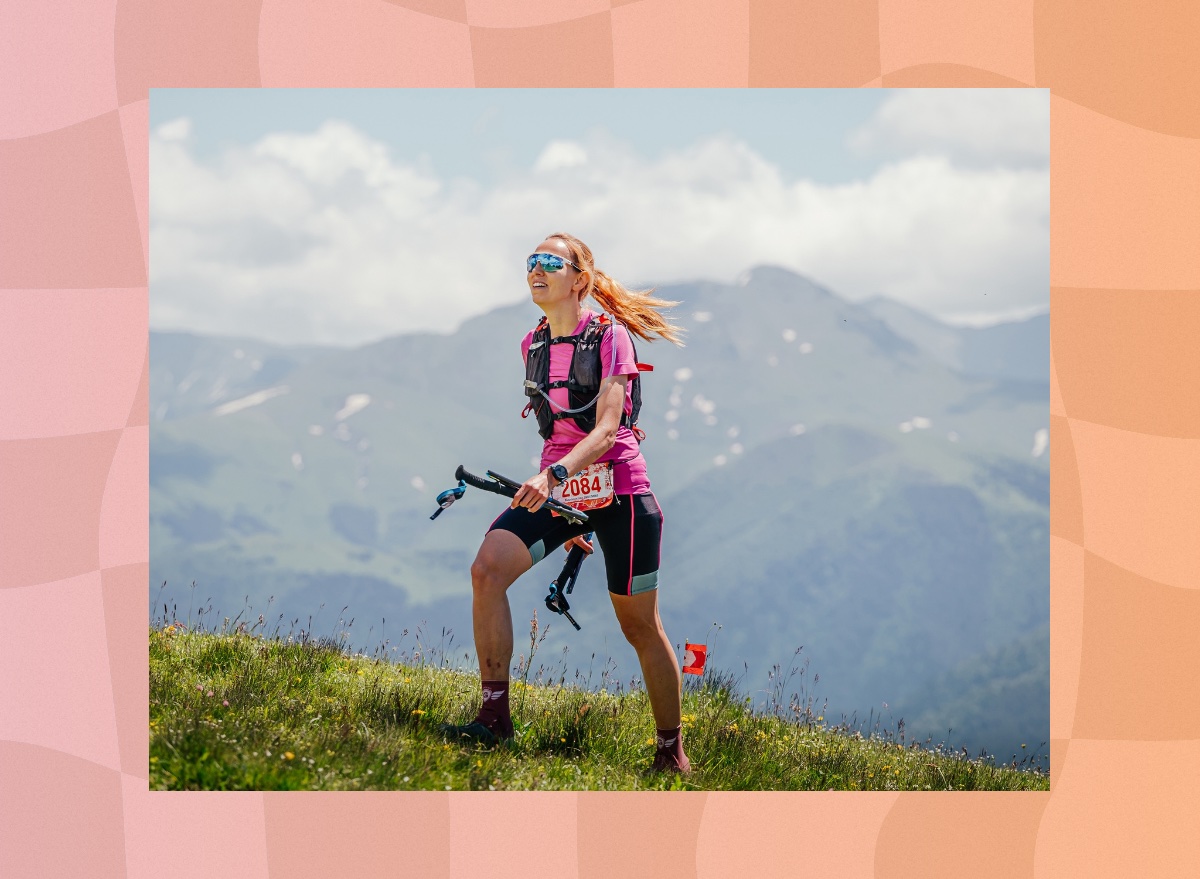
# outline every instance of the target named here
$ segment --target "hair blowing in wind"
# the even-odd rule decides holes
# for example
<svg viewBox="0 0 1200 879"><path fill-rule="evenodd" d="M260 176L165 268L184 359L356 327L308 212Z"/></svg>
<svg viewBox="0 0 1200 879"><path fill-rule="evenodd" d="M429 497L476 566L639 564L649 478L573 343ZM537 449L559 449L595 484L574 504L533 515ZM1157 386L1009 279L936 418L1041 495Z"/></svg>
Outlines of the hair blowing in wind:
<svg viewBox="0 0 1200 879"><path fill-rule="evenodd" d="M665 319L658 309L669 308L679 304L675 301L663 300L653 296L653 288L641 291L631 290L595 266L591 249L576 237L565 233L553 233L546 238L562 240L571 251L573 259L581 268L588 272L589 281L586 295L590 295L610 314L633 334L646 341L653 341L656 336L682 346L682 329Z"/></svg>

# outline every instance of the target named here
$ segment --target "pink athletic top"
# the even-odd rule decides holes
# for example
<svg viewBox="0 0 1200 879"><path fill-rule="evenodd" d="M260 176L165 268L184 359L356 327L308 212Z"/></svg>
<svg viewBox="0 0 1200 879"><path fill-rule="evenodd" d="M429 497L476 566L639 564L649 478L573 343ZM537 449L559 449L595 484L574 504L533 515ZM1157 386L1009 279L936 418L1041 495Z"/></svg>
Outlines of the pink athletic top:
<svg viewBox="0 0 1200 879"><path fill-rule="evenodd" d="M617 429L614 446L597 460L613 461L614 491L618 494L642 494L650 491L647 469L636 438L630 428L622 426ZM621 324L613 323L611 331L604 334L600 348L602 379L614 375L634 376L638 374L633 347L627 331ZM565 456L587 435L570 416L553 421L553 434L544 442L540 465L543 470ZM575 347L567 342L550 345L549 381L567 381ZM570 408L568 388L551 388L547 393L556 406ZM595 314L586 309L572 335L581 334ZM520 343L523 365L534 334L531 330ZM632 378L627 385L624 410L627 415L632 413ZM615 369L613 363L613 344L617 346Z"/></svg>

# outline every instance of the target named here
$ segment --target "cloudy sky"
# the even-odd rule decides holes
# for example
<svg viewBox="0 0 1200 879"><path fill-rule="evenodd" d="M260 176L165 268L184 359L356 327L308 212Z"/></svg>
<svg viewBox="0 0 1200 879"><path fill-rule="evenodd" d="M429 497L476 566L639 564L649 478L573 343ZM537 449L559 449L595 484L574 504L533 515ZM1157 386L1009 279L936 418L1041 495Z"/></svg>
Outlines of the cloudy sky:
<svg viewBox="0 0 1200 879"><path fill-rule="evenodd" d="M756 264L790 267L852 301L883 294L956 323L983 324L1048 309L1049 109L1045 90L321 90L153 90L151 99L151 327L297 343L356 345L411 331L451 331L467 317L528 298L523 259L548 232L569 231L589 243L600 267L627 283L649 285L701 279L730 282Z"/></svg>

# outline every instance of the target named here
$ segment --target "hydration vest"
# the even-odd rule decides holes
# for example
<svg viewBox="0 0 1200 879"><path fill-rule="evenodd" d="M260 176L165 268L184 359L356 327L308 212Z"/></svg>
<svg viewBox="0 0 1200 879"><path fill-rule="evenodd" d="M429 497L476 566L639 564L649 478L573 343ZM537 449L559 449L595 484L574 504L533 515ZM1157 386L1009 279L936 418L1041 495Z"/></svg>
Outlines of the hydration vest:
<svg viewBox="0 0 1200 879"><path fill-rule="evenodd" d="M612 321L604 314L592 317L581 334L551 338L547 318L543 317L535 329L526 357L525 393L530 399L521 415L526 418L531 410L536 415L539 432L543 439L548 439L553 432L554 421L563 418L573 418L577 426L586 433L594 429L596 424L596 399L599 393L602 375L601 344L604 333L613 331ZM569 343L574 347L567 381L550 381L550 344ZM630 392L632 411L626 415L623 404L620 425L631 429L640 443L645 434L636 425L641 406L640 376L634 375ZM548 390L563 387L568 389L567 409L580 411L559 411L550 405ZM639 372L653 370L651 365L636 363ZM635 362L638 355L634 346Z"/></svg>

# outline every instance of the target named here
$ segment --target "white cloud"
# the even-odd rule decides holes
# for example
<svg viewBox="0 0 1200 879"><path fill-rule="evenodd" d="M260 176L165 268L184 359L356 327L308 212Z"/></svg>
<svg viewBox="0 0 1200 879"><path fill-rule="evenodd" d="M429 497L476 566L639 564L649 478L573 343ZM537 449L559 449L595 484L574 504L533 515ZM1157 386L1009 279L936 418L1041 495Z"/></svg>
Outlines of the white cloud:
<svg viewBox="0 0 1200 879"><path fill-rule="evenodd" d="M1039 457L1045 452L1048 447L1048 429L1042 428L1035 432L1033 449L1031 453L1033 457Z"/></svg>
<svg viewBox="0 0 1200 879"><path fill-rule="evenodd" d="M1044 167L1049 158L1049 100L1046 90L1024 89L916 89L892 92L870 120L848 135L848 145L855 151L868 154L929 153L957 158L961 161L1008 162L1036 162Z"/></svg>
<svg viewBox="0 0 1200 879"><path fill-rule="evenodd" d="M181 117L161 125L156 130L156 134L158 138L164 141L178 141L187 140L190 136L192 123L190 119L186 117Z"/></svg>
<svg viewBox="0 0 1200 879"><path fill-rule="evenodd" d="M535 162L534 170L540 172L581 166L587 163L588 155L583 146L575 142L555 140L547 144Z"/></svg>
<svg viewBox="0 0 1200 879"><path fill-rule="evenodd" d="M737 139L719 136L649 160L599 135L585 144L552 141L537 160L544 170L523 171L487 189L471 181L440 179L428 166L396 160L386 146L343 122L330 121L310 133L278 133L202 162L169 122L151 136L151 325L156 328L259 337L279 343L357 344L408 331L450 331L466 318L506 304L528 300L522 259L549 231L569 230L590 244L602 269L629 283L665 283L703 278L732 284L750 266L767 263L788 267L853 300L881 293L940 315L990 313L1043 306L1048 298L1048 171L1044 168L964 168L943 157L921 155L886 164L868 179L840 185L785 180L780 170Z"/></svg>

